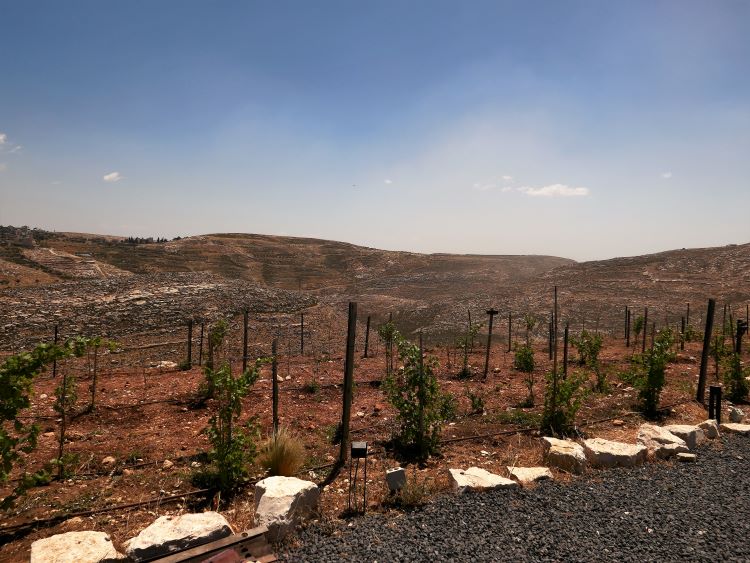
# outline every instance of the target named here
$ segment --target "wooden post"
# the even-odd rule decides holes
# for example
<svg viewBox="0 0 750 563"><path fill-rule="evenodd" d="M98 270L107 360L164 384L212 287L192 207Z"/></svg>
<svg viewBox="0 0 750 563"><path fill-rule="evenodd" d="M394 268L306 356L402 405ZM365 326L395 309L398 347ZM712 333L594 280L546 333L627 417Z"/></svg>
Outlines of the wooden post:
<svg viewBox="0 0 750 563"><path fill-rule="evenodd" d="M187 349L187 366L190 367L192 366L192 348L193 326L193 320L189 318L188 322L188 326Z"/></svg>
<svg viewBox="0 0 750 563"><path fill-rule="evenodd" d="M569 331L569 322L566 322L564 332L564 338L563 361L563 377L565 380L567 376L568 360L568 353Z"/></svg>
<svg viewBox="0 0 750 563"><path fill-rule="evenodd" d="M741 354L742 346L742 338L744 334L748 331L748 324L744 321L739 318L736 322L737 325L736 332L735 350L738 355Z"/></svg>
<svg viewBox="0 0 750 563"><path fill-rule="evenodd" d="M274 338L272 342L272 423L274 436L278 431L279 426L278 407L279 396L278 377L278 364L277 359L278 339Z"/></svg>
<svg viewBox="0 0 750 563"><path fill-rule="evenodd" d="M202 366L203 346L204 340L204 336L205 322L201 321L200 333L199 342L199 366Z"/></svg>
<svg viewBox="0 0 750 563"><path fill-rule="evenodd" d="M713 328L713 324L715 305L715 299L709 299L708 302L703 345L696 399L698 402L703 403L705 394L705 390L708 362L711 344L711 335Z"/></svg>
<svg viewBox="0 0 750 563"><path fill-rule="evenodd" d="M473 352L474 337L472 333L472 328L471 313L470 309L467 309L468 315L468 333L470 336L470 350Z"/></svg>
<svg viewBox="0 0 750 563"><path fill-rule="evenodd" d="M631 323L631 311L628 307L627 313L626 328L626 347L629 348L630 346Z"/></svg>
<svg viewBox="0 0 750 563"><path fill-rule="evenodd" d="M490 357L491 348L491 344L493 325L493 319L499 312L493 308L486 311L489 316L488 338L487 343L486 355L483 376L484 380L487 378L489 361Z"/></svg>
<svg viewBox="0 0 750 563"><path fill-rule="evenodd" d="M508 316L508 352L512 352L512 312L509 311Z"/></svg>
<svg viewBox="0 0 750 563"><path fill-rule="evenodd" d="M715 419L718 425L721 423L721 409L722 391L722 387L712 385L709 389L709 397L708 412L709 419Z"/></svg>
<svg viewBox="0 0 750 563"><path fill-rule="evenodd" d="M629 311L628 306L625 306L624 321L624 339L627 340L628 325Z"/></svg>
<svg viewBox="0 0 750 563"><path fill-rule="evenodd" d="M549 360L552 361L553 357L553 325L554 313L551 313L550 318L549 324L548 343L548 350Z"/></svg>
<svg viewBox="0 0 750 563"><path fill-rule="evenodd" d="M339 455L339 465L346 463L349 444L349 431L353 386L354 360L354 355L356 332L357 302L349 302L347 338L346 347L346 355L344 369L343 405L341 427L342 427L341 444Z"/></svg>
<svg viewBox="0 0 750 563"><path fill-rule="evenodd" d="M681 319L681 335L680 350L684 350L685 346L686 322L686 320L684 316Z"/></svg>
<svg viewBox="0 0 750 563"><path fill-rule="evenodd" d="M425 398L424 377L424 358L423 335L420 329L419 336L419 349L420 353L419 364L419 369L420 373L419 384L417 392L418 412L418 426L419 430L418 443L418 448L421 460L426 459L425 443L424 439L425 429L425 423L424 416L426 397Z"/></svg>
<svg viewBox="0 0 750 563"><path fill-rule="evenodd" d="M300 332L300 355L304 356L304 313L301 313Z"/></svg>
<svg viewBox="0 0 750 563"><path fill-rule="evenodd" d="M371 321L371 316L369 315L367 316L366 327L365 341L363 358L368 358L369 341L369 337Z"/></svg>
<svg viewBox="0 0 750 563"><path fill-rule="evenodd" d="M54 344L57 345L59 336L58 331L59 329L58 324L55 324L54 329ZM57 371L57 362L56 358L53 359L52 373L52 377L56 379Z"/></svg>
<svg viewBox="0 0 750 563"><path fill-rule="evenodd" d="M247 370L248 350L248 322L249 312L246 308L243 315L243 343L242 366L242 371L244 374Z"/></svg>
<svg viewBox="0 0 750 563"><path fill-rule="evenodd" d="M642 353L645 353L646 348L646 344L648 329L648 307L644 307L644 319L643 326Z"/></svg>

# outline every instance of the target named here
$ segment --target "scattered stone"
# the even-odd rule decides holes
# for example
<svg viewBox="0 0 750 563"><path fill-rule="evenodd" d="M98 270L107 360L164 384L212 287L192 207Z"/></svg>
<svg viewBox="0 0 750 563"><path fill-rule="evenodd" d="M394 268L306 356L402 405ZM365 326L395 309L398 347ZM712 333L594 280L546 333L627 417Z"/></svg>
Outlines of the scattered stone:
<svg viewBox="0 0 750 563"><path fill-rule="evenodd" d="M698 445L704 442L706 438L703 431L700 427L691 425L669 425L663 428L683 439L686 443L689 449L693 450Z"/></svg>
<svg viewBox="0 0 750 563"><path fill-rule="evenodd" d="M171 460L165 459L162 465L162 469L166 470L171 469L174 465L174 464Z"/></svg>
<svg viewBox="0 0 750 563"><path fill-rule="evenodd" d="M277 375L277 382L283 382L284 380L283 376L279 375Z"/></svg>
<svg viewBox="0 0 750 563"><path fill-rule="evenodd" d="M125 476L129 476L133 474L134 472L133 470L126 468L124 470L123 468L122 475Z"/></svg>
<svg viewBox="0 0 750 563"><path fill-rule="evenodd" d="M709 439L714 439L719 437L719 427L716 420L712 419L708 419L698 425L699 428L703 430L705 437Z"/></svg>
<svg viewBox="0 0 750 563"><path fill-rule="evenodd" d="M544 436L542 440L545 451L544 457L547 464L560 469L577 474L583 472L587 464L586 456L581 445L568 440L562 440Z"/></svg>
<svg viewBox="0 0 750 563"><path fill-rule="evenodd" d="M365 414L363 411L357 411L356 414L357 417L362 418L366 415Z"/></svg>
<svg viewBox="0 0 750 563"><path fill-rule="evenodd" d="M599 438L589 439L584 441L584 449L586 457L593 466L605 468L618 467L632 467L645 462L648 450L645 446L628 444Z"/></svg>
<svg viewBox="0 0 750 563"><path fill-rule="evenodd" d="M697 454L691 453L686 453L682 452L682 453L677 454L677 460L681 462L695 462L697 459Z"/></svg>
<svg viewBox="0 0 750 563"><path fill-rule="evenodd" d="M48 398L48 395L43 393L39 397L40 400L43 400Z"/></svg>
<svg viewBox="0 0 750 563"><path fill-rule="evenodd" d="M116 551L109 536L105 532L89 531L73 531L38 540L31 544L30 563L94 563L116 561L125 557Z"/></svg>
<svg viewBox="0 0 750 563"><path fill-rule="evenodd" d="M735 406L729 406L729 418L731 423L742 423L745 415L744 411L739 408Z"/></svg>
<svg viewBox="0 0 750 563"><path fill-rule="evenodd" d="M292 477L275 476L263 479L256 484L254 494L255 516L255 525L265 525L268 529L268 536L271 541L278 541L282 539L296 526L304 519L314 514L318 507L320 492L315 483Z"/></svg>
<svg viewBox="0 0 750 563"><path fill-rule="evenodd" d="M640 428L636 439L637 443L647 447L649 456L658 459L665 459L682 452L688 452L689 450L685 441L664 428L649 424L642 424Z"/></svg>
<svg viewBox="0 0 750 563"><path fill-rule="evenodd" d="M158 369L161 369L172 370L176 369L180 366L175 362L174 361L162 360L164 361L160 361L154 366Z"/></svg>
<svg viewBox="0 0 750 563"><path fill-rule="evenodd" d="M732 423L722 423L720 426L721 430L730 433L740 434L746 436L750 436L750 425L746 424Z"/></svg>
<svg viewBox="0 0 750 563"><path fill-rule="evenodd" d="M467 470L455 469L449 469L452 484L457 493L461 494L467 491L475 491L488 489L509 488L515 488L519 486L518 482L491 473L481 468L475 467L471 467Z"/></svg>
<svg viewBox="0 0 750 563"><path fill-rule="evenodd" d="M373 411L376 413L382 412L384 410L384 406L380 403L376 403L373 408Z"/></svg>
<svg viewBox="0 0 750 563"><path fill-rule="evenodd" d="M48 432L43 433L43 436L48 438L53 437L57 434L54 431L50 431Z"/></svg>
<svg viewBox="0 0 750 563"><path fill-rule="evenodd" d="M394 493L400 490L405 486L406 482L406 474L405 469L401 467L397 467L397 468L386 470L386 482L388 486L391 493Z"/></svg>
<svg viewBox="0 0 750 563"><path fill-rule="evenodd" d="M82 518L77 516L69 519L63 522L62 526L67 528L70 527L78 525L83 523L83 519Z"/></svg>
<svg viewBox="0 0 750 563"><path fill-rule="evenodd" d="M543 480L549 480L553 479L553 475L549 468L545 467L511 467L507 467L512 480L519 482L522 486L526 486L532 483Z"/></svg>
<svg viewBox="0 0 750 563"><path fill-rule="evenodd" d="M126 554L135 561L140 561L165 556L171 553L199 545L231 535L233 531L224 517L216 512L206 512L204 513L189 513L176 516L162 516L142 531L135 537L125 542Z"/></svg>
<svg viewBox="0 0 750 563"><path fill-rule="evenodd" d="M612 425L620 427L625 425L625 421L618 419L616 419L612 421Z"/></svg>
<svg viewBox="0 0 750 563"><path fill-rule="evenodd" d="M111 456L106 456L108 457L103 458L101 462L102 465L107 466L113 465L117 462L115 458Z"/></svg>

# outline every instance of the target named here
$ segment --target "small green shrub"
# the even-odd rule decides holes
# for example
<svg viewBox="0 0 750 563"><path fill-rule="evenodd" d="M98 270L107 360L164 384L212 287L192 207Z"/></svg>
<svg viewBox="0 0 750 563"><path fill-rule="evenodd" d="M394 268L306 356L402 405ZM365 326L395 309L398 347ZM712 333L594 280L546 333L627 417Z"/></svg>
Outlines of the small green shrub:
<svg viewBox="0 0 750 563"><path fill-rule="evenodd" d="M466 392L466 396L469 398L471 406L469 414L471 415L482 414L485 412L485 408L484 399L482 395L473 393L467 386Z"/></svg>
<svg viewBox="0 0 750 563"><path fill-rule="evenodd" d="M313 376L310 380L303 384L302 388L303 392L310 394L315 394L319 392L321 387L317 377Z"/></svg>
<svg viewBox="0 0 750 563"><path fill-rule="evenodd" d="M383 504L397 507L406 510L417 508L423 506L434 492L434 485L432 481L427 478L419 479L415 466L410 477L407 472L407 478L403 487L390 497L387 497Z"/></svg>
<svg viewBox="0 0 750 563"><path fill-rule="evenodd" d="M422 461L438 451L440 433L443 423L455 415L455 402L451 396L441 392L434 371L438 365L437 359L433 356L421 358L420 348L402 338L399 333L395 334L399 355L404 367L385 379L384 388L389 401L398 411L397 417L399 428L393 442L402 455L415 458Z"/></svg>
<svg viewBox="0 0 750 563"><path fill-rule="evenodd" d="M676 355L671 349L675 340L674 332L668 328L661 331L656 335L653 348L640 355L636 355L632 360L633 366L632 380L634 385L639 389L639 397L643 413L648 417L652 418L656 416L661 392L665 384L665 374L667 363L674 360Z"/></svg>
<svg viewBox="0 0 750 563"><path fill-rule="evenodd" d="M545 390L545 401L542 416L541 429L544 433L556 435L569 435L575 428L575 418L587 394L585 385L588 381L588 377L584 373L575 372L564 379L560 376L555 377L554 371L547 375Z"/></svg>
<svg viewBox="0 0 750 563"><path fill-rule="evenodd" d="M297 474L305 461L305 449L303 444L297 436L288 428L281 426L276 432L267 438L260 450L258 458L259 464L272 476L285 476L290 477Z"/></svg>
<svg viewBox="0 0 750 563"><path fill-rule="evenodd" d="M741 363L739 354L735 352L730 352L724 358L724 383L727 389L727 399L734 403L742 402L747 400L750 389L747 379L750 374L750 368L743 369Z"/></svg>
<svg viewBox="0 0 750 563"><path fill-rule="evenodd" d="M535 368L535 362L533 348L527 344L526 344L515 347L514 362L514 369L526 373L532 373Z"/></svg>
<svg viewBox="0 0 750 563"><path fill-rule="evenodd" d="M258 434L258 426L254 417L240 425L242 409L242 400L258 377L263 360L256 360L254 367L235 377L232 373L228 363L224 363L218 369L205 368L205 375L214 392L214 398L217 404L216 410L209 420L209 426L204 430L212 445L212 449L209 453L209 458L213 465L215 480L214 486L223 492L228 492L247 479L247 466L254 460L256 453L255 440Z"/></svg>

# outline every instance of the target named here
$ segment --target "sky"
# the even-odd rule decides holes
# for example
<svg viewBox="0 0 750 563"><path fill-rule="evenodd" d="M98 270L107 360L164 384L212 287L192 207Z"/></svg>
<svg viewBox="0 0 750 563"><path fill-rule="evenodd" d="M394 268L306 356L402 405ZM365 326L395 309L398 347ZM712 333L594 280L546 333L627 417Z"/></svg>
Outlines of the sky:
<svg viewBox="0 0 750 563"><path fill-rule="evenodd" d="M517 1L486 0L272 1L110 0L0 1L0 224L132 236L174 237L225 231L325 238L391 250L493 254L550 254L584 261L673 249L750 242L750 2L743 0Z"/></svg>

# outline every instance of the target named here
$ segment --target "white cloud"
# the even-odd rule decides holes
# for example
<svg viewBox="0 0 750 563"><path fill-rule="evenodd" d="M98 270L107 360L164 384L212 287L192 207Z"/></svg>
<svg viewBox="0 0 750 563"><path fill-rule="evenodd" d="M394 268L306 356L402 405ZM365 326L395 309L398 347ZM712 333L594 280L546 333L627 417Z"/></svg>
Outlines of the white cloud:
<svg viewBox="0 0 750 563"><path fill-rule="evenodd" d="M532 197L579 197L589 195L589 189L584 187L572 187L561 184L553 184L538 188L530 187L524 187L518 188L518 191Z"/></svg>
<svg viewBox="0 0 750 563"><path fill-rule="evenodd" d="M507 182L511 182L513 181L513 177L508 175L504 175L503 177L502 175L502 180Z"/></svg>
<svg viewBox="0 0 750 563"><path fill-rule="evenodd" d="M3 172L7 170L7 164L5 163L0 163L0 172Z"/></svg>
<svg viewBox="0 0 750 563"><path fill-rule="evenodd" d="M54 185L59 185L63 182L59 181L53 181L49 184Z"/></svg>
<svg viewBox="0 0 750 563"><path fill-rule="evenodd" d="M17 153L21 151L23 147L21 145L17 145L14 147L9 151L11 155L12 154Z"/></svg>
<svg viewBox="0 0 750 563"><path fill-rule="evenodd" d="M393 183L394 182L390 179L386 179L385 178L384 183L389 185Z"/></svg>
<svg viewBox="0 0 750 563"><path fill-rule="evenodd" d="M668 171L663 173L662 172L661 177L664 179L671 179L673 175L671 171Z"/></svg>
<svg viewBox="0 0 750 563"><path fill-rule="evenodd" d="M496 185L493 183L474 183L473 186L474 189L480 191L489 191L496 188Z"/></svg>
<svg viewBox="0 0 750 563"><path fill-rule="evenodd" d="M501 189L501 192L505 193L510 192L514 190L515 189L509 186L506 186Z"/></svg>
<svg viewBox="0 0 750 563"><path fill-rule="evenodd" d="M104 175L102 179L106 182L112 183L117 182L123 179L124 178L119 172L115 171Z"/></svg>
<svg viewBox="0 0 750 563"><path fill-rule="evenodd" d="M0 145L5 144L7 141L7 134L3 133L0 133Z"/></svg>

